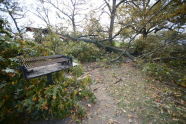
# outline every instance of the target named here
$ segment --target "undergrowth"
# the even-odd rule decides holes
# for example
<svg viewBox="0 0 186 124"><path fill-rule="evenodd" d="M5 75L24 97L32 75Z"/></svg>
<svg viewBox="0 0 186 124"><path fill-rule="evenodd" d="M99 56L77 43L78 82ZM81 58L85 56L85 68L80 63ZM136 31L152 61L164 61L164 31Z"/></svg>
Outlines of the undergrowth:
<svg viewBox="0 0 186 124"><path fill-rule="evenodd" d="M168 67L166 67L168 66L164 64L150 63L146 63L145 65L144 63L143 70L144 72L149 75L153 77L157 80L162 81L169 83L169 84L174 83L181 84L179 85L185 86L184 77L185 79L184 74L178 72L173 69L172 69Z"/></svg>
<svg viewBox="0 0 186 124"><path fill-rule="evenodd" d="M89 103L94 102L95 98L89 87L91 80L89 76L84 75L83 71L82 66L77 66L69 70L58 72L53 74L54 81L55 83L51 85L46 84L47 81L45 76L38 78L30 80L25 80L22 75L22 73L17 69L20 65L17 53L22 53L23 57L38 56L46 56L56 54L50 49L45 47L41 44L36 43L36 42L20 40L15 41L10 38L6 39L1 39L1 53L5 53L6 51L9 52L5 54L1 54L0 59L1 63L0 68L1 66L0 74L1 72L0 81L2 82L0 85L0 121L2 123L28 123L29 120L48 119L62 119L68 117L77 120L82 118L85 116L86 112L82 105L81 106L81 101L85 101ZM69 74L71 76L65 76Z"/></svg>
<svg viewBox="0 0 186 124"><path fill-rule="evenodd" d="M159 33L161 34L154 35L150 35L145 39L140 38L134 42L133 47L135 48L134 53L137 55L141 56L142 59L138 59L136 60L138 64L142 69L145 73L152 77L153 77L157 80L171 84L177 84L181 86L186 87L186 79L185 75L186 71L186 63L185 59L186 55L186 46L178 43L178 40L183 39L186 37L181 35L173 31L166 31L164 32Z"/></svg>

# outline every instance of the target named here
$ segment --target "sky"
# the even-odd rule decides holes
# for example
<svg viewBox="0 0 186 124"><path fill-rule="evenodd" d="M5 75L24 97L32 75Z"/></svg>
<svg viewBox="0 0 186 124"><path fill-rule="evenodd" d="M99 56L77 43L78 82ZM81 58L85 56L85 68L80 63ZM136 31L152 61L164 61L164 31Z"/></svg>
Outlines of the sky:
<svg viewBox="0 0 186 124"><path fill-rule="evenodd" d="M45 28L46 26L46 25L41 19L37 17L34 13L38 13L36 12L36 8L40 8L41 10L42 6L40 2L39 1L39 0L17 0L20 4L21 8L22 6L25 13L26 12L24 19L18 20L18 25L22 28L29 26L32 27L36 27ZM84 17L88 17L95 16L97 19L100 14L100 12L102 11L98 10L97 11L95 9L103 5L104 0L86 0L88 4L81 6L81 8L85 9L81 11L82 15L77 17L76 19L81 22L79 24L84 26L85 25L87 24L87 21L82 19L86 18ZM58 18L55 11L56 11L51 5L45 4L44 5L45 7L49 9L49 17L52 25L60 27L60 26L64 27L68 30L72 29L71 24L70 24L63 20ZM100 19L100 23L101 23L103 27L105 27L109 25L109 17L107 14L103 14ZM15 27L11 19L6 15L8 18L10 23L16 32ZM92 14L94 15L90 15L90 11L94 9L97 12ZM60 1L64 1L68 3L69 0L57 0ZM77 30L82 31L83 28L82 27ZM53 1L57 1L55 0L50 0ZM154 2L154 0L150 1L153 2Z"/></svg>
<svg viewBox="0 0 186 124"><path fill-rule="evenodd" d="M40 4L39 0L18 0L27 12L26 17L25 19L21 21L21 24L31 25L37 27L43 27L47 26L43 23L44 22L32 13L36 13L35 11L37 7L41 8L41 2ZM86 0L87 2L88 3L80 7L86 9L82 11L81 10L82 16L77 17L77 20L80 21L84 18L85 18L85 15L91 16L92 15L88 15L91 10L94 10L104 4L104 0ZM55 13L55 9L50 6L51 5L45 4L46 7L49 8L50 14L49 12L50 19L53 25L57 24L62 21L58 19L57 18ZM102 17L100 20L101 24L104 25L104 26L109 24L108 18L109 20L109 18L107 14L104 14L100 17ZM60 1L65 1L67 4L69 0L57 0ZM94 15L98 17L100 15L100 11L99 9L98 15ZM156 0L151 0L151 3L154 3L155 1ZM61 22L64 24L67 22ZM55 0L50 0L53 1L57 1ZM112 0L110 0L111 3ZM109 9L105 10L108 11L108 10ZM68 24L67 26L69 26Z"/></svg>
<svg viewBox="0 0 186 124"><path fill-rule="evenodd" d="M19 26L22 27L28 26L37 27L46 27L46 25L41 19L37 17L34 13L38 13L36 11L37 8L41 9L42 7L41 2L40 4L39 0L14 0L19 2L19 6L23 8L23 13L26 13L24 18L19 20L17 20ZM103 0L86 0L87 2L87 4L80 7L84 9L84 10L81 11L81 16L78 16L76 17L77 21L81 21L82 24L82 19L86 17L85 15L91 16L87 14L94 9L101 5L103 2ZM53 26L63 24L63 26L69 27L69 25L65 21L58 18L55 11L57 11L54 8L47 4L44 4L45 7L49 9L49 15L51 23ZM0 13L1 16L4 16L4 18L7 18L11 26L11 27L15 28L15 27L12 20L9 15L4 13ZM57 0L60 1L64 1L68 3L69 0ZM55 0L50 0L53 1L57 1Z"/></svg>
<svg viewBox="0 0 186 124"><path fill-rule="evenodd" d="M19 1L24 8L27 12L25 18L20 21L20 24L28 26L39 27L46 27L46 24L39 18L34 14L32 13L38 13L35 11L37 7L41 8L40 2L37 2L40 0L19 0ZM86 3L89 3L80 7L86 9L81 11L82 15L81 16L77 16L77 21L81 21L81 24L84 17L91 16L87 14L92 10L102 5L103 1L104 0L87 0L88 2ZM69 27L69 24L66 24L68 23L60 19L56 16L55 9L49 5L47 4L45 4L46 7L49 8L49 15L51 23L53 26L62 24L65 27ZM107 19L106 20L101 20L102 25L107 23ZM109 17L104 17L107 18ZM86 14L87 16L85 16ZM104 14L103 16L105 16ZM85 21L84 23L86 23Z"/></svg>
<svg viewBox="0 0 186 124"><path fill-rule="evenodd" d="M22 28L24 32L25 31L25 27L30 27L45 28L46 26L46 24L38 17L37 17L35 13L37 13L36 10L37 8L41 9L43 5L48 9L49 9L49 16L51 23L52 26L57 27L65 27L65 30L72 31L72 27L70 23L64 20L67 20L65 19L59 19L56 14L56 10L48 4L42 4L41 5L40 0L14 0L18 2L20 7L23 8L23 12L21 13L25 13L25 14L24 18L17 20L18 25L21 30ZM96 16L94 17L98 18L100 14L100 10L96 9L102 5L103 5L104 0L86 0L87 2L88 3L80 7L84 9L81 11L81 15L76 17L77 22L79 22L78 25L84 26L88 23L87 22L85 19L85 18L89 18L92 16ZM7 19L11 27L13 32L16 33L17 31L13 22L13 21L7 13L1 13L0 11L0 15ZM109 17L107 14L103 14L100 19L100 23L104 26L108 26L109 22ZM94 9L96 13L90 15L90 11ZM77 30L79 31L83 31L83 27L78 27ZM71 0L58 0L59 1L64 1L67 3ZM32 33L29 33L27 32L28 35L32 37ZM51 0L52 2L57 0L52 0ZM65 15L64 17L66 18Z"/></svg>

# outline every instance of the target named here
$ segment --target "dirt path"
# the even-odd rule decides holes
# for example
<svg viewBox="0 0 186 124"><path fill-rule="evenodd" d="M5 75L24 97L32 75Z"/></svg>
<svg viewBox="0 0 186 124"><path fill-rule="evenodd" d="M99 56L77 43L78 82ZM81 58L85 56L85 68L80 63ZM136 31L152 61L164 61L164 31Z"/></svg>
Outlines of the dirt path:
<svg viewBox="0 0 186 124"><path fill-rule="evenodd" d="M134 124L138 124L145 123L149 124L154 123L184 123L186 118L186 106L184 105L185 101L182 99L174 99L178 96L179 98L183 93L176 89L167 86L144 75L136 68L135 68L133 63L129 63L118 65L111 65L110 67L106 67L103 65L96 63L90 63L85 66L86 70L91 76L94 83L90 86L95 95L97 99L96 105L91 106L86 119L83 122L83 124L129 124L127 123ZM179 102L179 104L176 103Z"/></svg>
<svg viewBox="0 0 186 124"><path fill-rule="evenodd" d="M85 124L126 124L133 123L137 124L140 123L140 118L139 120L136 116L134 119L134 116L127 115L123 109L118 107L118 100L115 99L110 95L109 90L110 90L109 87L114 84L121 82L124 77L120 76L117 77L113 74L115 73L119 74L123 73L119 70L117 71L112 68L105 68L101 67L95 63L94 64L86 65L86 69L88 73L89 72L94 82L91 86L91 88L93 91L97 99L97 101L96 103L91 109L88 113L87 119L82 122Z"/></svg>

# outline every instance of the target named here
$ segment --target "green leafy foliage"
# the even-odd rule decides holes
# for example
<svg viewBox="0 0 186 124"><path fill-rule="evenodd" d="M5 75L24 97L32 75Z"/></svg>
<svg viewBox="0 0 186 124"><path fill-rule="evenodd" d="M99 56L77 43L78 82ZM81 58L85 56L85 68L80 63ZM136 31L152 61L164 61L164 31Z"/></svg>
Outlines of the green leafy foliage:
<svg viewBox="0 0 186 124"><path fill-rule="evenodd" d="M85 114L85 112L80 103L81 100L86 100L92 102L95 98L93 94L89 89L88 86L91 82L90 76L85 76L81 77L83 70L81 66L78 66L71 69L67 74L71 75L70 77L66 77L65 71L58 72L53 74L54 82L56 82L52 85L47 85L46 77L39 78L30 80L24 80L22 75L18 68L20 66L19 57L18 58L19 53L23 53L22 57L41 56L45 56L55 54L54 49L51 49L52 46L51 44L47 45L51 47L47 47L42 43L32 42L34 41L15 40L11 37L11 33L9 33L7 29L4 28L4 24L2 23L0 33L1 37L0 42L0 83L1 81L0 88L0 123L22 123L27 120L34 119L64 118L70 116L74 119L78 119L82 118Z"/></svg>
<svg viewBox="0 0 186 124"><path fill-rule="evenodd" d="M42 56L46 56L55 54L54 51L48 48L41 44L31 41L23 41L19 42L21 43L21 48L23 52L24 56L25 57L29 57Z"/></svg>
<svg viewBox="0 0 186 124"><path fill-rule="evenodd" d="M17 95L18 90L17 90L20 86L20 85L17 79L21 78L20 77L20 73L17 70L18 64L19 66L18 60L16 57L20 51L20 44L12 38L11 33L10 33L8 28L7 27L6 29L7 25L4 20L0 19L0 37L1 35L0 44L0 86L0 100L1 98L0 105L0 121L4 119L8 116L12 116L13 117L17 116L16 114L12 114L17 110L13 109L17 102L16 99L20 98L19 97L19 95Z"/></svg>
<svg viewBox="0 0 186 124"><path fill-rule="evenodd" d="M25 86L25 95L27 96L21 103L16 106L19 112L26 112L33 119L39 119L60 118L64 118L70 116L70 115L77 119L79 111L82 111L79 102L80 101L84 99L88 100L89 98L93 97L93 94L87 89L87 85L92 82L89 80L83 79L79 80L76 78L65 78L63 82L57 82L56 81L54 85L45 86L45 81L40 82L30 85ZM84 92L88 92L90 94L84 94Z"/></svg>
<svg viewBox="0 0 186 124"><path fill-rule="evenodd" d="M81 65L77 65L79 66L76 66L70 69L70 73L75 76L78 77L79 77L83 74L84 70L82 66Z"/></svg>
<svg viewBox="0 0 186 124"><path fill-rule="evenodd" d="M42 47L41 48L43 47L48 50L53 51L53 54L61 54L73 57L75 59L76 59L81 62L87 62L96 61L97 58L100 58L101 54L101 50L96 46L93 44L83 42L65 41L65 40L63 41L56 33L52 32L50 33L44 37L42 43L38 44Z"/></svg>
<svg viewBox="0 0 186 124"><path fill-rule="evenodd" d="M169 68L165 66L167 65L162 65L154 63L146 63L144 66L143 71L150 75L151 76L155 77L157 80L165 81L169 80L167 81L173 81L174 77L171 77L172 74L173 76L174 71Z"/></svg>
<svg viewBox="0 0 186 124"><path fill-rule="evenodd" d="M161 30L168 29L176 29L182 27L185 23L185 10L186 6L182 0L170 1L166 0L162 1L153 1L145 0L141 1L134 1L130 4L124 4L118 8L118 18L121 25L122 23L123 27L125 27L130 30L125 36L124 32L121 33L124 37L132 32L141 34L144 39L152 32L157 32Z"/></svg>
<svg viewBox="0 0 186 124"><path fill-rule="evenodd" d="M70 42L64 43L62 44L60 50L61 48L61 52L59 53L71 56L77 59L82 62L84 62L97 61L95 60L101 56L101 52L100 49L93 44L82 42L72 42L68 41Z"/></svg>
<svg viewBox="0 0 186 124"><path fill-rule="evenodd" d="M42 45L43 45L47 48L51 50L56 54L59 54L60 52L60 48L61 48L63 44L62 45L62 41L59 36L60 35L58 35L55 33L51 31L50 33L43 38Z"/></svg>
<svg viewBox="0 0 186 124"><path fill-rule="evenodd" d="M153 36L149 36L145 39L144 40L141 36L139 39L135 40L135 41L132 46L133 46L134 50L134 54L139 55L144 54L153 50L162 45L161 40L159 38L161 37L155 36L151 35Z"/></svg>

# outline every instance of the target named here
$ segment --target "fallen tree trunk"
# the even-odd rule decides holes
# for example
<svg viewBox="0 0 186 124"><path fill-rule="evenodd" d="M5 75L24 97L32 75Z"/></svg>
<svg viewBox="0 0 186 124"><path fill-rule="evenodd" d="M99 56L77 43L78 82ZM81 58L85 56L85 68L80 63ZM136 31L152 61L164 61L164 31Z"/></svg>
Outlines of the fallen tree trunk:
<svg viewBox="0 0 186 124"><path fill-rule="evenodd" d="M127 51L116 47L105 45L101 43L102 40L99 41L99 40L92 39L80 38L71 37L70 35L66 35L58 34L60 35L62 39L76 41L83 41L88 43L92 43L99 47L100 48L102 48L106 50L107 51L113 52L116 53L123 53L121 54L128 57L132 60L134 60L134 58L136 58Z"/></svg>
<svg viewBox="0 0 186 124"><path fill-rule="evenodd" d="M155 58L151 61L158 62L163 61L164 62L168 62L172 60L177 60L186 61L186 58L184 57L168 57L164 58Z"/></svg>

